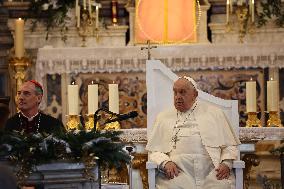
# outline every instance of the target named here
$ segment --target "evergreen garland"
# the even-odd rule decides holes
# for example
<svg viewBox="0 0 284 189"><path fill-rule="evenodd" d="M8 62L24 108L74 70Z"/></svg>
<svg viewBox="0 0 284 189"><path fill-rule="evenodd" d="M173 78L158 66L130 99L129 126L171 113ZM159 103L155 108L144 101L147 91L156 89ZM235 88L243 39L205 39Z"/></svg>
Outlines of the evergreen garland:
<svg viewBox="0 0 284 189"><path fill-rule="evenodd" d="M260 3L262 10L260 11L258 11L258 26L260 27L265 25L266 23L267 25L268 20L273 19L275 19L275 24L280 27L284 27L284 8L281 2L281 0L261 0Z"/></svg>
<svg viewBox="0 0 284 189"><path fill-rule="evenodd" d="M130 163L130 156L123 150L124 144L119 141L119 137L120 131L99 131L93 130L89 132L81 130L83 131L72 132L57 134L48 134L44 133L30 134L26 134L23 132L14 131L8 133L0 132L0 157L5 157L12 161L19 169L17 175L20 183L23 183L26 178L31 174L33 170L32 168L37 165L54 161L68 160L72 162L81 162L85 163L85 176L90 179L91 176L90 171L95 165L98 160L103 166L110 167L114 167L119 168L124 163Z"/></svg>

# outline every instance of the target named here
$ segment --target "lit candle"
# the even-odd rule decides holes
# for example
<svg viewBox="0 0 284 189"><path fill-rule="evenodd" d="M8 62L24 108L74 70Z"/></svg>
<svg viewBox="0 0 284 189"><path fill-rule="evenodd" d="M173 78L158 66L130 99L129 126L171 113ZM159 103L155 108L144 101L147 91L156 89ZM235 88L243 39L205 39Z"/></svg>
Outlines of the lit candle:
<svg viewBox="0 0 284 189"><path fill-rule="evenodd" d="M118 84L109 84L109 111L116 113L119 113L119 99Z"/></svg>
<svg viewBox="0 0 284 189"><path fill-rule="evenodd" d="M254 0L252 0L251 14L251 17L253 23L254 21Z"/></svg>
<svg viewBox="0 0 284 189"><path fill-rule="evenodd" d="M230 0L227 0L226 7L226 22L229 23L229 18L230 4Z"/></svg>
<svg viewBox="0 0 284 189"><path fill-rule="evenodd" d="M278 82L271 79L270 81L267 81L267 111L277 111L279 110L278 106L279 104L278 99L279 101L278 96L277 83Z"/></svg>
<svg viewBox="0 0 284 189"><path fill-rule="evenodd" d="M246 82L246 104L247 112L256 112L256 82L254 81L248 81L250 82Z"/></svg>
<svg viewBox="0 0 284 189"><path fill-rule="evenodd" d="M96 84L91 84L93 85L88 85L88 112L89 116L91 114L95 114L95 113L98 108L98 85Z"/></svg>
<svg viewBox="0 0 284 189"><path fill-rule="evenodd" d="M83 9L86 10L86 0L83 0Z"/></svg>
<svg viewBox="0 0 284 189"><path fill-rule="evenodd" d="M68 107L69 113L69 115L78 115L79 112L78 109L79 106L78 99L79 90L78 85L72 84L73 85L68 85L68 103L69 109Z"/></svg>
<svg viewBox="0 0 284 189"><path fill-rule="evenodd" d="M96 8L96 21L95 25L98 30L99 22L99 6L97 3Z"/></svg>
<svg viewBox="0 0 284 189"><path fill-rule="evenodd" d="M14 41L15 53L15 57L20 58L22 58L24 55L24 19L23 21L20 17L19 19L15 20L15 37Z"/></svg>

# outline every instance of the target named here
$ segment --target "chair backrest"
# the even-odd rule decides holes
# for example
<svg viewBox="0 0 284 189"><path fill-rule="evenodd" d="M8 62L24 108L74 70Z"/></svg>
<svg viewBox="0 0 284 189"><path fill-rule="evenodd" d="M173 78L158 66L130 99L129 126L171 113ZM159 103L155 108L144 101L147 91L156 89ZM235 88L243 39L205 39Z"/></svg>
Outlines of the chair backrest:
<svg viewBox="0 0 284 189"><path fill-rule="evenodd" d="M158 113L168 107L173 107L173 89L172 91L173 84L179 77L174 73L159 60L148 60L146 63L146 74L147 96L147 128L148 134L151 129ZM201 100L206 101L212 104L220 107L224 112L234 129L237 135L239 134L239 123L238 104L238 100L225 100L214 96L200 90L198 92L198 98Z"/></svg>

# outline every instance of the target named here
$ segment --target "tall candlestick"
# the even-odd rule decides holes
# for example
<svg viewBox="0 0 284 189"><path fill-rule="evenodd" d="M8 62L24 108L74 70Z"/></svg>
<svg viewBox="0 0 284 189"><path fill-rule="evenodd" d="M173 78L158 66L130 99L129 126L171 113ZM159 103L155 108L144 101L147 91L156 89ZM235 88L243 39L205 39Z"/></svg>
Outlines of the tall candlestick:
<svg viewBox="0 0 284 189"><path fill-rule="evenodd" d="M89 116L91 114L95 114L95 113L98 108L98 85L97 85L91 84L93 85L88 85L88 112Z"/></svg>
<svg viewBox="0 0 284 189"><path fill-rule="evenodd" d="M112 22L114 25L117 24L118 20L117 22L117 3L118 5L117 0L112 0Z"/></svg>
<svg viewBox="0 0 284 189"><path fill-rule="evenodd" d="M15 37L14 41L15 51L15 57L20 58L22 58L24 55L24 19L23 21L20 17L19 19L15 20Z"/></svg>
<svg viewBox="0 0 284 189"><path fill-rule="evenodd" d="M79 90L78 85L68 85L68 105L69 115L78 115L79 112L78 109L79 106L78 99Z"/></svg>
<svg viewBox="0 0 284 189"><path fill-rule="evenodd" d="M231 1L227 0L226 5L226 23L229 23L229 16L230 6L230 2Z"/></svg>
<svg viewBox="0 0 284 189"><path fill-rule="evenodd" d="M98 4L94 7L96 7L96 21L95 19L96 23L95 24L97 30L99 26L99 5Z"/></svg>
<svg viewBox="0 0 284 189"><path fill-rule="evenodd" d="M109 111L116 113L119 113L119 99L118 84L109 84Z"/></svg>
<svg viewBox="0 0 284 189"><path fill-rule="evenodd" d="M256 112L256 82L254 81L248 81L250 82L246 82L246 104L247 112Z"/></svg>
<svg viewBox="0 0 284 189"><path fill-rule="evenodd" d="M279 104L277 85L277 81L271 80L269 81L267 81L267 111L279 111Z"/></svg>

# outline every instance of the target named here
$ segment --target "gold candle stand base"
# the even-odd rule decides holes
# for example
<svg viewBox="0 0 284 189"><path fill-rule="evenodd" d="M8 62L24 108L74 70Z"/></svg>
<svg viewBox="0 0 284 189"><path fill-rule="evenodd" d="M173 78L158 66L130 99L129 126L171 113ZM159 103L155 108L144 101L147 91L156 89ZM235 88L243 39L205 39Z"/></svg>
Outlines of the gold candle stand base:
<svg viewBox="0 0 284 189"><path fill-rule="evenodd" d="M281 121L280 119L277 111L269 111L269 118L267 122L267 127L282 127Z"/></svg>
<svg viewBox="0 0 284 189"><path fill-rule="evenodd" d="M86 131L90 131L94 129L94 114L90 114L88 115L87 116L87 121L85 121L85 129ZM96 130L100 127L98 121L96 125Z"/></svg>
<svg viewBox="0 0 284 189"><path fill-rule="evenodd" d="M118 121L114 121L116 122L113 122L105 124L104 130L116 130L121 129L120 123Z"/></svg>
<svg viewBox="0 0 284 189"><path fill-rule="evenodd" d="M248 118L246 122L246 127L262 127L261 122L257 117L257 112L248 112Z"/></svg>
<svg viewBox="0 0 284 189"><path fill-rule="evenodd" d="M66 125L66 129L68 132L71 131L79 130L80 123L79 116L80 115L68 115L68 120Z"/></svg>

